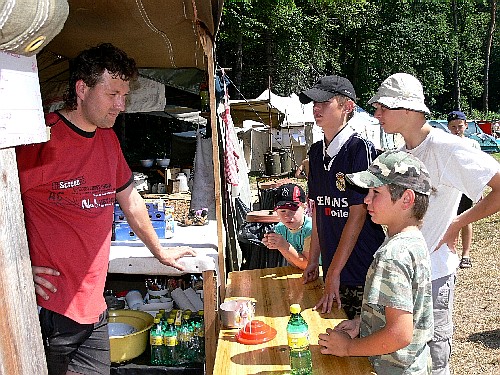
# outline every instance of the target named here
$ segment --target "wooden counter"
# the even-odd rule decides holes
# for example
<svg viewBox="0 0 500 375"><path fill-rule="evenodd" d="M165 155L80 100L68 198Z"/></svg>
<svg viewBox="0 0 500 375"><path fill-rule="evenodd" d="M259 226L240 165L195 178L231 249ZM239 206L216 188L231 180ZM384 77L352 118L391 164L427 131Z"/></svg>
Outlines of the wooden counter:
<svg viewBox="0 0 500 375"><path fill-rule="evenodd" d="M289 318L289 306L294 303L299 303L303 310L302 314L309 326L311 341L310 347L312 354L313 374L346 375L374 375L373 369L366 357L339 358L334 356L321 354L318 342L318 335L325 332L328 327L332 328L345 318L344 312L336 308L329 314L320 314L312 309L322 295L323 283L321 279L307 284L302 284L301 273L299 269L294 267L281 267L233 272L229 274L226 292L226 298L235 297L251 297L256 299L256 311L255 318L268 324L277 330L277 336L267 343L255 345L244 345L235 341L236 330L221 329L219 336L214 370L213 374L221 375L256 374L286 374L290 371L286 329Z"/></svg>
<svg viewBox="0 0 500 375"><path fill-rule="evenodd" d="M197 256L179 258L179 263L185 267L184 271L180 271L172 267L161 264L144 245L141 240L129 241L112 241L109 260L108 273L151 275L160 275L177 276L190 273L202 274L204 294L204 311L206 354L206 365L207 373L211 373L214 362L217 337L217 318L218 284L216 277L223 277L218 271L218 261L217 230L215 221L210 221L208 225L202 226L176 227L173 238L159 240L163 247L188 247L193 249L197 252ZM158 374L165 373L157 366ZM175 373L173 367L170 373ZM131 373L137 373L141 371L134 372L130 369Z"/></svg>

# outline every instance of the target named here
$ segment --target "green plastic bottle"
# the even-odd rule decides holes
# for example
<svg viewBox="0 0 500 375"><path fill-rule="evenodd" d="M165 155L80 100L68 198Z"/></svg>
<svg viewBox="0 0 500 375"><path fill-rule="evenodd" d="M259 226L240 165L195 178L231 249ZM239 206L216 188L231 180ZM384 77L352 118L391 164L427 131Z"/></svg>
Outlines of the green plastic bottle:
<svg viewBox="0 0 500 375"><path fill-rule="evenodd" d="M192 349L193 347L194 362L200 363L204 363L205 359L205 346L204 323L204 311L200 310L195 317L192 318L192 324L194 332L193 342Z"/></svg>
<svg viewBox="0 0 500 375"><path fill-rule="evenodd" d="M151 359L151 364L155 365L159 365L163 364L163 327L159 317L155 317L153 326L151 327L150 334Z"/></svg>
<svg viewBox="0 0 500 375"><path fill-rule="evenodd" d="M177 352L178 344L177 331L175 327L173 318L168 318L166 322L167 324L165 329L163 338L164 352L163 364L167 366L174 366L178 364L178 356Z"/></svg>
<svg viewBox="0 0 500 375"><path fill-rule="evenodd" d="M301 308L299 304L292 304L290 307L290 311L291 315L287 327L287 334L288 340L291 371L291 375L312 375L312 364L311 353L309 347L309 334L308 325L301 315Z"/></svg>
<svg viewBox="0 0 500 375"><path fill-rule="evenodd" d="M179 350L179 364L187 364L192 363L194 359L194 355L192 347L194 332L193 328L189 320L189 314L183 314L182 318L182 322L179 332L178 330Z"/></svg>

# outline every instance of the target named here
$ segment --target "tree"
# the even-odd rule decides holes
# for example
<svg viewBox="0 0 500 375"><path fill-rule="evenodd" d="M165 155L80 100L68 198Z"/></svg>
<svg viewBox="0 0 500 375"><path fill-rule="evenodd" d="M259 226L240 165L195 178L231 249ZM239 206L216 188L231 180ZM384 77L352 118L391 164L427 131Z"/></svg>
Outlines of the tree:
<svg viewBox="0 0 500 375"><path fill-rule="evenodd" d="M489 113L489 107L488 103L489 97L489 74L490 60L493 38L494 33L495 29L496 11L496 7L497 3L496 0L490 0L490 17L488 29L485 41L485 55L484 78L483 85L484 89L483 96L483 109L485 113Z"/></svg>

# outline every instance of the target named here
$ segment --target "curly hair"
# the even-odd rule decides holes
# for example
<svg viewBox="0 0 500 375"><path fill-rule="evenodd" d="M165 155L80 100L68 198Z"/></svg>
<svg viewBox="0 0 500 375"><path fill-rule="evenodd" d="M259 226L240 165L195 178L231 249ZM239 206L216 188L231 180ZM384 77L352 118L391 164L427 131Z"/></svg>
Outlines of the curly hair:
<svg viewBox="0 0 500 375"><path fill-rule="evenodd" d="M103 43L83 51L73 60L70 63L70 74L68 90L64 96L65 105L71 110L75 110L77 106L77 97L75 85L78 80L82 80L89 87L94 87L99 81L106 69L114 78L119 78L125 81L134 80L138 74L138 70L134 59L128 57L125 52L109 43Z"/></svg>

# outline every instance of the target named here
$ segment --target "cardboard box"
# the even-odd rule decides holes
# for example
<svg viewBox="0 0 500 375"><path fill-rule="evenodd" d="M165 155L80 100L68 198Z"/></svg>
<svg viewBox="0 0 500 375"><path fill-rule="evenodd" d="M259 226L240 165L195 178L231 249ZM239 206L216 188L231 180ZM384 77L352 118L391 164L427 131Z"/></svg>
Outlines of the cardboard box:
<svg viewBox="0 0 500 375"><path fill-rule="evenodd" d="M169 180L167 187L167 193L170 194L179 193L180 191L180 181L174 180Z"/></svg>
<svg viewBox="0 0 500 375"><path fill-rule="evenodd" d="M179 168L169 168L165 170L165 184L167 187L171 179L172 180L176 180L178 176L178 175L181 171L181 169Z"/></svg>

